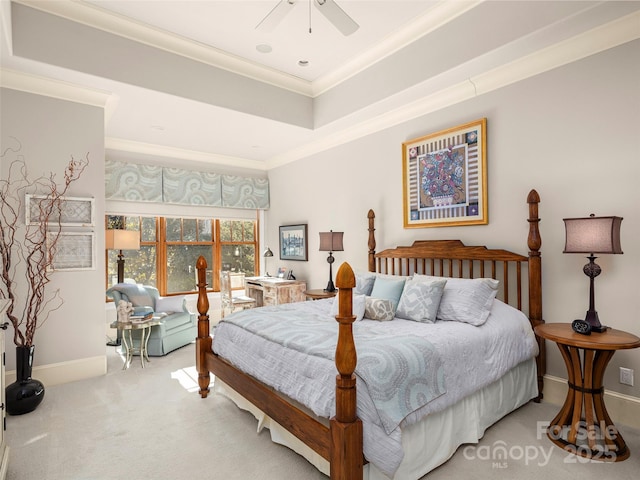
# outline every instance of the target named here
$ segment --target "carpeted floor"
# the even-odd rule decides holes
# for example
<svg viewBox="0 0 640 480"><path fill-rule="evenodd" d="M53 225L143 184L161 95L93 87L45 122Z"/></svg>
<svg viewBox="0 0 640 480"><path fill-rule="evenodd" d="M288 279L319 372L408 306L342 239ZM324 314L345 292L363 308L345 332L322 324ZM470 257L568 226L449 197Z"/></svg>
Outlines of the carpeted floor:
<svg viewBox="0 0 640 480"><path fill-rule="evenodd" d="M96 480L120 478L139 480L223 479L308 480L327 478L295 453L271 442L268 431L256 434L257 423L250 414L240 411L227 399L214 395L202 401L197 393L194 345L189 345L164 357L153 357L145 369L141 369L137 356L129 370L122 370L122 361L113 347L108 347L108 374L102 377L47 388L45 399L36 411L25 415L7 417L7 441L10 448L8 480ZM560 408L556 405L530 403L507 417L487 431L480 444L461 447L449 461L425 477L429 480L460 479L503 479L578 478L582 480L611 478L635 480L640 470L640 432L618 425L632 453L628 460L616 464L592 462L567 454L550 442L544 433L538 433L537 423L550 420ZM507 453L503 461L491 458L501 451Z"/></svg>

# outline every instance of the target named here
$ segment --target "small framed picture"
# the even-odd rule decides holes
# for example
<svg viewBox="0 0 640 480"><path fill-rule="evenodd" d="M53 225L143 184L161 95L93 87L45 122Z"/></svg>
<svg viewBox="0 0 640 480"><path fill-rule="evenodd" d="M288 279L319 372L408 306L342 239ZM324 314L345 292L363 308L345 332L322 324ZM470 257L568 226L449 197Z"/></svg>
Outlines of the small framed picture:
<svg viewBox="0 0 640 480"><path fill-rule="evenodd" d="M308 257L307 232L307 224L300 224L296 225L279 226L279 241L280 259L285 260L307 261Z"/></svg>

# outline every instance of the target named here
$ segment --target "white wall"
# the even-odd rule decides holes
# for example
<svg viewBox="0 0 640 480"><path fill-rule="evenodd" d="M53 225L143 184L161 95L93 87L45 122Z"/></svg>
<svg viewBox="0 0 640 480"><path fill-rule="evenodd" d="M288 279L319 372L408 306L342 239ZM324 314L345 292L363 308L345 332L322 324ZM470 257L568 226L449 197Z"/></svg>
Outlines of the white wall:
<svg viewBox="0 0 640 480"><path fill-rule="evenodd" d="M94 375L106 372L104 309L104 155L104 109L8 89L2 89L0 106L1 142L2 149L15 146L14 136L22 145L21 154L25 159L30 179L54 172L59 182L63 179L64 168L72 157L79 159L89 156L89 165L78 181L73 183L69 191L69 196L94 197L95 201L97 223L93 230L95 234L96 263L95 270L60 272L54 273L47 291L52 292L59 288L64 304L60 309L52 312L49 319L37 330L34 342L36 347L34 376L47 384L47 380L56 376L42 377L35 373L39 366L47 365L50 371L55 366L89 363L89 370L77 375ZM6 333L7 355L7 371L15 370L15 354L12 346L13 330L10 326ZM3 157L0 173L6 178L9 161Z"/></svg>
<svg viewBox="0 0 640 480"><path fill-rule="evenodd" d="M581 271L587 260L580 255L564 255L564 218L591 214L624 216L622 227L623 256L603 256L597 260L604 272L596 279L596 306L603 324L640 335L640 324L636 311L639 290L637 276L640 265L640 197L637 184L640 179L640 149L637 136L640 131L640 41L630 43L359 140L270 171L271 207L265 218L265 242L273 247L278 245L278 225L307 222L309 231L309 262L280 261L277 254L270 263L291 267L298 278L307 279L310 288L323 288L329 278L325 252L319 252L318 232L331 229L344 232L345 251L335 253L334 275L341 262L348 261L353 268L367 269L367 210L373 208L376 214L377 250L418 240L461 238L466 244L479 244L527 253L526 237L528 232L526 194L535 187L541 195L540 213L542 241L544 318L549 322L567 322L583 317L588 307L588 279ZM483 226L413 229L402 229L402 142L484 117L488 120L489 225ZM640 381L633 388L618 384L618 366L633 368L640 376L640 350L617 351L610 364L604 381L607 389L640 398ZM566 378L565 366L554 344L547 344L549 374Z"/></svg>

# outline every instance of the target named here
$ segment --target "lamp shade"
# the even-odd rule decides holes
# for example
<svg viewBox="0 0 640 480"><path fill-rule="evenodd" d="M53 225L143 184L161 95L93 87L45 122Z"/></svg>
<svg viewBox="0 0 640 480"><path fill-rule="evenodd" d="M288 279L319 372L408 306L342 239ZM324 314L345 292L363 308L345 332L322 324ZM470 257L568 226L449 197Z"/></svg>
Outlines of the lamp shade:
<svg viewBox="0 0 640 480"><path fill-rule="evenodd" d="M268 246L264 252L263 251L263 256L266 257L273 257L273 253L269 247Z"/></svg>
<svg viewBox="0 0 640 480"><path fill-rule="evenodd" d="M105 231L105 245L107 250L140 250L140 235L139 231L115 229L109 229Z"/></svg>
<svg viewBox="0 0 640 480"><path fill-rule="evenodd" d="M602 217L596 217L592 214L590 217L582 218L571 218L563 219L565 223L566 239L564 253L619 254L623 253L621 248L620 239L620 228L623 218L614 216Z"/></svg>
<svg viewBox="0 0 640 480"><path fill-rule="evenodd" d="M320 244L319 251L327 251L332 252L339 251L343 251L343 232L336 232L331 231L327 232L320 232Z"/></svg>

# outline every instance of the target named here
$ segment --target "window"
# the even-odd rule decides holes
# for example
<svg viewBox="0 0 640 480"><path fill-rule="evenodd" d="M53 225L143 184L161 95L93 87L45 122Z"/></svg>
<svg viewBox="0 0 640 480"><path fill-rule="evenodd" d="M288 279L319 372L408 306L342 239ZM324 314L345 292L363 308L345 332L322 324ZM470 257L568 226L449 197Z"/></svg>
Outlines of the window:
<svg viewBox="0 0 640 480"><path fill-rule="evenodd" d="M106 216L106 228L122 228L141 232L140 250L123 251L125 260L124 277L126 282L129 278L135 282L158 287L161 295L196 292L196 274L195 265L198 257L202 255L208 263L207 281L208 289L218 291L219 273L221 269L245 273L248 276L253 276L257 270L256 259L257 244L256 235L257 222L244 220L228 220L193 218L117 216ZM117 282L117 251L107 251L107 288Z"/></svg>

